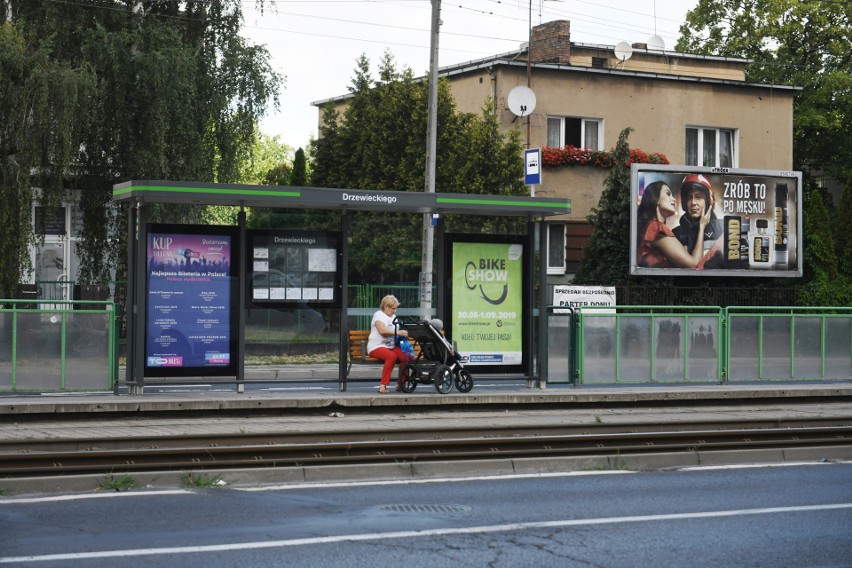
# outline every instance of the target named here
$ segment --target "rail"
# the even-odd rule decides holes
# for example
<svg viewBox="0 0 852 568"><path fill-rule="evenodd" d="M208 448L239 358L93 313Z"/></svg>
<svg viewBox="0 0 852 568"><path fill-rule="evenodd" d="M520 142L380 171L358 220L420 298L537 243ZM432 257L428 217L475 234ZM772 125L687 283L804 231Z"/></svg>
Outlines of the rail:
<svg viewBox="0 0 852 568"><path fill-rule="evenodd" d="M537 426L485 429L452 429L402 432L382 431L312 434L269 434L162 436L98 439L94 446L91 440L33 440L0 443L0 472L1 476L92 474L127 472L221 469L272 467L276 468L319 465L364 464L545 457L588 456L623 456L662 452L695 454L705 451L760 449L784 449L823 446L852 446L852 426L846 420L809 418L767 422L762 420L684 424L652 423L625 426Z"/></svg>

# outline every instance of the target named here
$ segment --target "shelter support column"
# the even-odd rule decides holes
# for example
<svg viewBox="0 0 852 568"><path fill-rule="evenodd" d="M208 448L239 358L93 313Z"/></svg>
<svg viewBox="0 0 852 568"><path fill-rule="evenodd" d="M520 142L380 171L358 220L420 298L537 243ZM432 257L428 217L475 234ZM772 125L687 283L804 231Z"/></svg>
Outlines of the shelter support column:
<svg viewBox="0 0 852 568"><path fill-rule="evenodd" d="M538 231L539 263L539 282L538 307L539 311L537 341L537 350L538 388L546 388L548 375L548 354L547 350L548 344L548 297L547 270L547 226L541 219L537 224Z"/></svg>
<svg viewBox="0 0 852 568"><path fill-rule="evenodd" d="M238 330L237 363L236 392L241 393L245 392L245 331L246 309L246 259L240 258L238 265ZM246 228L246 211L242 203L238 215L239 244L241 243L243 251L247 249L246 245L247 241Z"/></svg>
<svg viewBox="0 0 852 568"><path fill-rule="evenodd" d="M348 347L347 343L348 339L347 329L348 321L348 286L349 278L348 274L349 250L348 244L349 236L349 222L348 211L344 209L341 215L341 232L342 236L341 249L342 260L341 267L341 288L340 293L341 303L339 313L339 391L344 393L347 389Z"/></svg>

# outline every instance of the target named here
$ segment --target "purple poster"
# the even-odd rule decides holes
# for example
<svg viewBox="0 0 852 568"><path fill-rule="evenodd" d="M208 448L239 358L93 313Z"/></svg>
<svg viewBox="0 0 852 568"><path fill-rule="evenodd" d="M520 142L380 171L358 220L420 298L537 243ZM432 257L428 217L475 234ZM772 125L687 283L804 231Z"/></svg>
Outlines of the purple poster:
<svg viewBox="0 0 852 568"><path fill-rule="evenodd" d="M232 296L233 236L229 234L188 234L181 232L164 232L161 227L153 227L148 235L147 248L148 275L146 333L146 368L159 369L169 375L169 369L206 368L231 368L234 357L232 339Z"/></svg>

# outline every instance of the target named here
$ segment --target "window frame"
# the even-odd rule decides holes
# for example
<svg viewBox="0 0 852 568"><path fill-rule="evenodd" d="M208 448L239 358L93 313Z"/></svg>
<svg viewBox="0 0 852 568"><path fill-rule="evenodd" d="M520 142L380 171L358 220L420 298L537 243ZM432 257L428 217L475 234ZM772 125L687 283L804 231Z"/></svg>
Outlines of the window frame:
<svg viewBox="0 0 852 568"><path fill-rule="evenodd" d="M735 128L715 127L692 125L687 125L685 129L684 148L684 164L689 166L706 167L716 167L735 168L739 167L739 150L738 138L739 130ZM704 149L705 135L714 132L714 164L704 164ZM728 133L730 137L730 164L723 164L721 159L722 133ZM689 148L690 144L690 131L695 131L695 157L694 164L690 157Z"/></svg>
<svg viewBox="0 0 852 568"><path fill-rule="evenodd" d="M562 275L566 274L567 268L566 257L567 235L567 227L565 222L545 222L544 227L546 231L546 251L547 275ZM551 242L552 229L558 229L559 227L562 231L561 246L561 265L551 264L551 252L552 246L557 246L559 245Z"/></svg>
<svg viewBox="0 0 852 568"><path fill-rule="evenodd" d="M547 146L561 148L565 146L566 128L566 119L579 119L581 126L580 138L584 143L587 136L586 134L588 123L594 122L597 127L597 147L589 148L584 144L579 147L584 148L588 148L594 151L598 151L602 150L604 146L603 139L603 127L604 119L599 117L564 115L549 115L546 119L546 124L547 128L546 135ZM560 124L559 140L563 143L557 146L550 145L550 132L551 120L559 120Z"/></svg>

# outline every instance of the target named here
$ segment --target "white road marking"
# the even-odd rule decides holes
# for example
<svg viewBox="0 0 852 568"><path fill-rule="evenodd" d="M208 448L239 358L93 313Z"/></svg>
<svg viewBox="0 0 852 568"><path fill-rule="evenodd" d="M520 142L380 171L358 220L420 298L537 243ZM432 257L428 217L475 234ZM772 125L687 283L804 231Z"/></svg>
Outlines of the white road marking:
<svg viewBox="0 0 852 568"><path fill-rule="evenodd" d="M539 473L469 476L446 478L412 478L392 480L353 481L337 482L318 482L314 483L298 482L290 484L268 485L256 487L233 487L233 489L243 491L275 491L301 489L378 486L443 483L474 481L485 481L539 478L568 477L596 475L629 474L637 472L624 470L593 470L588 471L554 472Z"/></svg>
<svg viewBox="0 0 852 568"><path fill-rule="evenodd" d="M692 466L677 468L677 471L691 472L696 471L729 470L737 469L760 468L785 467L795 467L817 465L832 465L852 463L846 460L833 460L829 461L790 462L778 463L752 464L738 464L711 466Z"/></svg>
<svg viewBox="0 0 852 568"><path fill-rule="evenodd" d="M265 549L337 543L425 537L446 537L448 533L446 527L426 530L340 535L306 538L195 546L133 549L11 557L0 557L0 564L51 561L62 561L149 556ZM527 530L627 523L727 517L754 515L838 510L852 508L852 502L820 505L782 507L672 514L562 520L479 526L453 529L459 534L470 535Z"/></svg>
<svg viewBox="0 0 852 568"><path fill-rule="evenodd" d="M43 503L89 499L142 496L154 496L188 494L192 494L192 491L180 489L173 490L130 491L108 491L101 493L93 493L62 495L38 497L0 499L0 506L10 504L22 504Z"/></svg>

